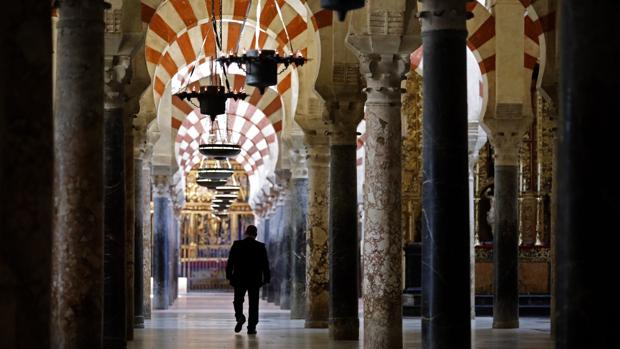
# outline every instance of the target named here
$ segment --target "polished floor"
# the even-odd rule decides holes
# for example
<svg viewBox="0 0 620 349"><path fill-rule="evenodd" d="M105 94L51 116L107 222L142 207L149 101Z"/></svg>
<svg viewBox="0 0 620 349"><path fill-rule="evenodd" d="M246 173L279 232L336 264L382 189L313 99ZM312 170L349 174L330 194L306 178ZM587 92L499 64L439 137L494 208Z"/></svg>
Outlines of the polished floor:
<svg viewBox="0 0 620 349"><path fill-rule="evenodd" d="M135 340L129 343L128 349L166 349L170 348L189 349L200 348L229 349L294 349L357 349L363 347L362 342L335 342L329 340L327 330L305 329L303 320L289 320L289 313L271 304L261 301L260 322L257 327L258 335L249 337L245 332L245 326L241 334L235 334L233 330L235 323L232 311L232 293L204 293L185 295L178 299L170 309L163 311L154 311L151 320L146 320L146 329L135 330ZM517 330L492 330L490 318L478 318L473 324L475 331L473 332L474 348L481 349L548 349L552 348L549 332L549 319L525 318L521 319L521 328ZM408 319L403 319L404 331L404 348L421 348L420 339L420 319Z"/></svg>

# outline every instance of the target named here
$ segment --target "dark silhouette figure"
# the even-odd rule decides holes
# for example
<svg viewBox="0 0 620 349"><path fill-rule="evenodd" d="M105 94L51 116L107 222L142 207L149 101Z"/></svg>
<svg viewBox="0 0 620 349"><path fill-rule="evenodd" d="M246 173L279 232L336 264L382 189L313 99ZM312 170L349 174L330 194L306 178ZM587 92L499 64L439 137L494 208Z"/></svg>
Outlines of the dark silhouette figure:
<svg viewBox="0 0 620 349"><path fill-rule="evenodd" d="M271 277L267 252L264 244L255 240L257 235L257 228L253 225L249 225L246 229L245 234L245 238L234 242L231 248L228 259L226 270L226 276L230 283L234 288L234 303L235 316L237 323L235 328L235 332L240 332L246 319L243 313L243 305L246 291L247 291L249 300L249 320L247 329L249 334L256 334L256 326L258 322L259 292L260 287L265 284L270 282Z"/></svg>

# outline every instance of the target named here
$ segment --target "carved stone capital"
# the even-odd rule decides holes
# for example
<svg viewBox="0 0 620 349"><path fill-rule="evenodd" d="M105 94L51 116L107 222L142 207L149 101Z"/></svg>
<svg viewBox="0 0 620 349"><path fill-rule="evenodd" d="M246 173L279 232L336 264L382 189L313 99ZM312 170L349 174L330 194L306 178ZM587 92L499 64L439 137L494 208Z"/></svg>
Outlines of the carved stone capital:
<svg viewBox="0 0 620 349"><path fill-rule="evenodd" d="M330 145L346 145L355 144L357 135L356 131L359 123L364 117L364 101L360 99L361 100L336 100L328 101L326 104L328 112Z"/></svg>
<svg viewBox="0 0 620 349"><path fill-rule="evenodd" d="M501 166L517 166L519 158L519 147L522 141L524 135L531 123L532 117L523 116L519 118L509 118L498 117L484 120L483 125L494 150L494 154L495 164Z"/></svg>
<svg viewBox="0 0 620 349"><path fill-rule="evenodd" d="M291 178L308 178L307 157L307 153L305 148L300 148L298 149L289 149L290 157L290 164Z"/></svg>
<svg viewBox="0 0 620 349"><path fill-rule="evenodd" d="M159 197L163 197L172 198L172 188L170 184L171 176L169 175L154 174L152 177L153 191L153 195L155 198Z"/></svg>
<svg viewBox="0 0 620 349"><path fill-rule="evenodd" d="M310 167L329 167L329 138L325 135L306 135L305 138L307 155L308 165Z"/></svg>
<svg viewBox="0 0 620 349"><path fill-rule="evenodd" d="M124 89L131 77L131 73L130 66L131 62L130 57L124 56L105 56L104 75L104 109L115 109L122 108L126 99Z"/></svg>
<svg viewBox="0 0 620 349"><path fill-rule="evenodd" d="M401 82L406 78L405 74L409 71L410 63L399 54L382 54L372 53L370 54L364 54L359 56L360 62L360 69L366 81L367 87L363 90L367 95L367 105L391 103L400 103L401 99L401 94L405 92L401 87Z"/></svg>

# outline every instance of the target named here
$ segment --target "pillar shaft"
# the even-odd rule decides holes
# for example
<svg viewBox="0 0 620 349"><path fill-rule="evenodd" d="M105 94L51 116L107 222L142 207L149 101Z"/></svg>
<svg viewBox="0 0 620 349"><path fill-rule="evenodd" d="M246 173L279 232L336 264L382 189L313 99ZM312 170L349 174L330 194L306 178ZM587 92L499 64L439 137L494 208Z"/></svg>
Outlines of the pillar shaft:
<svg viewBox="0 0 620 349"><path fill-rule="evenodd" d="M126 217L124 138L124 120L123 109L119 107L104 110L104 172L105 176L104 203L104 231L105 235L104 258L104 348L120 348L126 346L126 294L127 290L126 283Z"/></svg>
<svg viewBox="0 0 620 349"><path fill-rule="evenodd" d="M291 246L292 250L291 259L291 319L305 319L305 306L306 276L305 272L306 266L306 217L307 209L308 179L303 177L293 177L290 182L291 192L291 202L294 203L291 208L291 227L292 225Z"/></svg>
<svg viewBox="0 0 620 349"><path fill-rule="evenodd" d="M23 1L11 4L12 11L6 11L0 31L0 73L3 77L0 83L0 191L2 195L0 202L0 276L0 337L4 348L50 348L50 332L51 256L53 209L53 167L54 155L52 101L52 37L49 2ZM34 40L23 40L24 35ZM38 91L31 94L24 91Z"/></svg>
<svg viewBox="0 0 620 349"><path fill-rule="evenodd" d="M288 184L290 176L290 172L286 172L286 179L282 184L286 189L283 194L281 219L282 239L280 252L282 267L282 276L280 284L280 308L288 310L291 308L290 300L291 284L291 256L292 252L291 243L291 237L293 230L291 223L291 216L292 204Z"/></svg>
<svg viewBox="0 0 620 349"><path fill-rule="evenodd" d="M54 193L56 207L53 248L52 316L51 321L52 341L51 348L100 348L102 344L103 296L103 183L103 60L104 42L103 3L90 1L61 1L60 6L61 16L58 23L57 100L54 128L55 136L55 160Z"/></svg>
<svg viewBox="0 0 620 349"><path fill-rule="evenodd" d="M143 270L143 282L144 292L143 296L144 310L144 315L145 319L151 319L151 299L152 253L152 229L151 198L152 187L151 182L152 167L150 161L146 161L144 166L142 169L142 188L144 192L142 207L143 207L143 215L142 219L143 233L142 237L143 245L143 262L142 266ZM146 147L151 151L147 151L144 158L147 159L151 156L152 147Z"/></svg>
<svg viewBox="0 0 620 349"><path fill-rule="evenodd" d="M557 308L558 316L556 345L557 349L590 347L603 348L619 347L617 329L620 324L618 303L614 301L620 291L618 283L608 281L615 273L610 271L618 265L617 232L617 219L620 215L620 185L617 172L608 165L616 158L618 131L620 127L620 106L617 99L617 78L620 74L617 58L620 54L620 35L614 20L601 21L601 16L615 10L615 4L608 2L585 2L573 0L561 1L561 53L560 108L561 112L557 172L558 183L557 282Z"/></svg>
<svg viewBox="0 0 620 349"><path fill-rule="evenodd" d="M400 84L407 67L397 54L369 57L370 64L365 68L371 70L366 75L367 88L366 119L367 141L365 147L365 175L364 198L365 217L364 224L363 260L364 348L402 348L402 260L403 234L401 230L401 102Z"/></svg>
<svg viewBox="0 0 620 349"><path fill-rule="evenodd" d="M133 324L135 328L144 328L144 273L143 262L144 258L143 239L143 234L144 201L143 170L143 161L141 157L135 157L134 162L134 182L135 186L134 201L134 205L135 209L134 214L134 231L135 235L134 244L134 315Z"/></svg>
<svg viewBox="0 0 620 349"><path fill-rule="evenodd" d="M125 209L126 253L126 279L126 328L127 340L133 340L134 316L134 282L135 274L134 270L135 248L135 231L134 227L135 215L135 204L134 158L133 118L126 116L124 119L125 141L125 150L124 154L125 170Z"/></svg>
<svg viewBox="0 0 620 349"><path fill-rule="evenodd" d="M327 328L329 317L328 241L328 205L329 195L328 190L329 166L327 136L308 136L307 141L308 145L308 205L306 243L306 302L305 327L310 328Z"/></svg>
<svg viewBox="0 0 620 349"><path fill-rule="evenodd" d="M359 256L359 244L357 228L357 203L356 132L357 122L363 115L363 103L341 103L335 102L329 109L335 121L332 125L330 136L330 163L329 186L330 193L329 216L329 266L330 296L329 300L330 312L329 324L330 337L336 340L358 340L359 336L358 278ZM349 123L340 123L340 121L348 119Z"/></svg>
<svg viewBox="0 0 620 349"><path fill-rule="evenodd" d="M495 186L494 190L495 204L494 251L493 255L494 263L494 287L493 328L515 328L519 326L518 311L518 248L519 242L518 219L518 166L495 165Z"/></svg>
<svg viewBox="0 0 620 349"><path fill-rule="evenodd" d="M157 176L156 185L156 189L154 189L153 202L154 206L153 219L152 265L153 285L153 309L167 309L170 303L170 278L171 278L169 265L170 261L170 237L172 228L173 210L168 181L168 177L164 176Z"/></svg>
<svg viewBox="0 0 620 349"><path fill-rule="evenodd" d="M424 48L423 162L422 251L422 340L424 348L471 348L470 311L470 263L468 173L468 147L466 58L465 42L467 33L465 26L465 0L443 1L425 1L422 13L422 36ZM450 16L441 16L445 13L456 13Z"/></svg>

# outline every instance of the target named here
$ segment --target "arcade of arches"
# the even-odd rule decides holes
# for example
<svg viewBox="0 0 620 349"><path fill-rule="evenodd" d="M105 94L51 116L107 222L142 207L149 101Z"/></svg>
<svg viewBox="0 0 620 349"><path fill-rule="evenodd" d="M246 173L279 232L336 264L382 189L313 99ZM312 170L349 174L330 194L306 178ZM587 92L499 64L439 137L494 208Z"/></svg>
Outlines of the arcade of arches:
<svg viewBox="0 0 620 349"><path fill-rule="evenodd" d="M608 271L617 269L616 218L620 216L620 182L609 166L619 125L618 94L620 33L611 17L613 2L568 0L370 0L341 20L317 0L63 0L49 1L21 0L3 4L0 55L0 335L1 348L192 348L196 347L305 348L616 348L620 341L614 333L620 327L617 285ZM235 336L231 289L224 273L229 248L249 224L255 224L268 250L273 278L261 292L261 319L257 337ZM204 86L225 74L211 58L256 47L309 58L305 65L280 67L276 84L264 90L246 84L247 69L233 63L225 72L231 90L247 92L248 98L226 102L226 113L212 122L195 104L176 95L185 87ZM227 161L233 173L229 183L240 187L226 214L219 211L215 192L197 184L198 169L213 162L202 155L199 146L209 141L209 130L216 130L240 146L240 154Z"/></svg>

